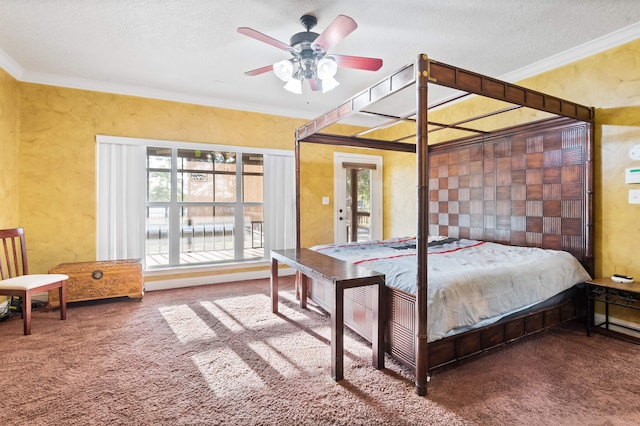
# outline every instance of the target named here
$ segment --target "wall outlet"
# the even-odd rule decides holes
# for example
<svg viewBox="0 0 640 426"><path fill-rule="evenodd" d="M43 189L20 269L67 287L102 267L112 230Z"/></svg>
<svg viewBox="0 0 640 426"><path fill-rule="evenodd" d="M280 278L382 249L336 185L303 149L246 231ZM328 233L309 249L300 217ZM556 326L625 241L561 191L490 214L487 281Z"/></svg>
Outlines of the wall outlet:
<svg viewBox="0 0 640 426"><path fill-rule="evenodd" d="M640 190L629 190L629 204L640 204Z"/></svg>

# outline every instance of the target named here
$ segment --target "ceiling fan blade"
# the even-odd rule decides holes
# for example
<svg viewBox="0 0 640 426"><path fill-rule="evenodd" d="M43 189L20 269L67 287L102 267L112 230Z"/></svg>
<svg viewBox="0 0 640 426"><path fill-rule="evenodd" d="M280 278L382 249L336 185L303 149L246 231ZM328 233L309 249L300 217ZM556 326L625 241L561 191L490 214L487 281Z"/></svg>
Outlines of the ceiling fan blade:
<svg viewBox="0 0 640 426"><path fill-rule="evenodd" d="M356 22L350 17L343 15L339 15L334 20L316 39L313 44L320 46L324 49L325 53L329 50L357 28Z"/></svg>
<svg viewBox="0 0 640 426"><path fill-rule="evenodd" d="M334 58L338 66L343 67L350 68L373 71L376 71L380 69L383 63L382 59L376 58L363 57L344 55L330 55L330 57Z"/></svg>
<svg viewBox="0 0 640 426"><path fill-rule="evenodd" d="M290 50L290 46L285 43L270 37L253 29L246 27L240 27L236 30L242 34L280 49L285 50Z"/></svg>
<svg viewBox="0 0 640 426"><path fill-rule="evenodd" d="M245 72L245 75L250 76L255 76L263 73L268 72L273 70L273 65L269 65L260 68Z"/></svg>
<svg viewBox="0 0 640 426"><path fill-rule="evenodd" d="M308 79L309 84L312 91L318 91L322 90L322 81L318 79L313 78L309 78L311 79Z"/></svg>

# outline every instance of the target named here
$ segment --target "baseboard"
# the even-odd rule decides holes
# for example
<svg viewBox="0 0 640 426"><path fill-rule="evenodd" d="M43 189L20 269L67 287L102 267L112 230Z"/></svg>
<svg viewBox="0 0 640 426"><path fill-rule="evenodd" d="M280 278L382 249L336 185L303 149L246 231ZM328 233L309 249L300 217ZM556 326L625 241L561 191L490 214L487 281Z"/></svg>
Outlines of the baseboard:
<svg viewBox="0 0 640 426"><path fill-rule="evenodd" d="M615 325L610 324L609 328L614 331L628 335L640 338L640 332L636 332L632 330L628 329L624 327L619 327ZM635 328L640 330L640 324L615 318L616 317L609 316L610 321L623 326ZM596 313L595 312L594 319L597 324L601 323L605 321L605 315Z"/></svg>
<svg viewBox="0 0 640 426"><path fill-rule="evenodd" d="M254 271L250 272L202 276L187 278L180 278L145 282L145 291L149 291L164 290L205 285L233 282L258 279L270 278L270 269L263 271ZM293 269L287 268L279 271L280 276L292 275L296 272Z"/></svg>

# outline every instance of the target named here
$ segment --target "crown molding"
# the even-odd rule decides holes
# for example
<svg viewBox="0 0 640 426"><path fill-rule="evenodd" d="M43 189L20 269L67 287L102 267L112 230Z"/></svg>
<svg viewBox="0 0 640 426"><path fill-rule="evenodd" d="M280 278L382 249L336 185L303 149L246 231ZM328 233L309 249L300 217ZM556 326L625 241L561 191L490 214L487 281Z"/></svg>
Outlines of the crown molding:
<svg viewBox="0 0 640 426"><path fill-rule="evenodd" d="M263 113L259 109L249 108L231 100L160 90L146 87L123 84L51 74L28 71L22 67L5 52L0 48L0 66L18 81L25 82L116 94L179 102L199 105ZM571 63L631 41L640 38L640 22L639 22L594 40L501 76L500 79L510 82L516 82ZM300 115L301 111L293 112L288 109L270 107L270 114L307 119L311 117Z"/></svg>
<svg viewBox="0 0 640 426"><path fill-rule="evenodd" d="M24 71L20 80L22 82L62 87L83 90L139 97L198 105L245 111L265 114L264 110L248 107L232 100L207 96L196 95L180 92L176 92L141 86L64 76L62 75ZM300 111L292 113L290 109L269 106L269 114L308 119L313 118L300 115Z"/></svg>
<svg viewBox="0 0 640 426"><path fill-rule="evenodd" d="M585 58L640 38L640 22L639 22L565 51L501 76L499 79L513 83L551 70Z"/></svg>
<svg viewBox="0 0 640 426"><path fill-rule="evenodd" d="M4 51L5 50L0 49L0 67L4 69L5 71L18 81L22 81L24 73L24 69Z"/></svg>

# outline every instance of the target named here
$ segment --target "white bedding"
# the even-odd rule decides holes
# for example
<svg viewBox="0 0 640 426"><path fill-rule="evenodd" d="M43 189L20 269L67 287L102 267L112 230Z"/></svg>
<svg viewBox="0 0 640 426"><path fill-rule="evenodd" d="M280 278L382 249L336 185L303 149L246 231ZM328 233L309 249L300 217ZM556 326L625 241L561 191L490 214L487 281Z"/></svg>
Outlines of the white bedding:
<svg viewBox="0 0 640 426"><path fill-rule="evenodd" d="M447 239L443 237L430 237L428 253L428 341L434 341L468 328L492 322L504 316L546 300L577 284L591 278L575 257L566 252L528 247L509 246L495 243L464 239ZM313 247L312 249L327 255L355 263L384 274L386 278L386 285L415 295L417 268L415 238L408 237L381 241L323 245Z"/></svg>

